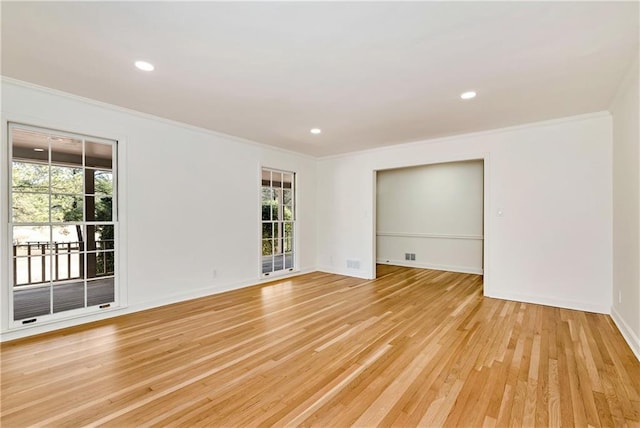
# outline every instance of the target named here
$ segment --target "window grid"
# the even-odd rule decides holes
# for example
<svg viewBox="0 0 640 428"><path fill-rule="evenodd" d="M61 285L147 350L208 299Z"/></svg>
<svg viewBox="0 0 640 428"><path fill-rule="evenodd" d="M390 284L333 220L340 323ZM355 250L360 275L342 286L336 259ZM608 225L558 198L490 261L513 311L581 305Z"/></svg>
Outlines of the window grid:
<svg viewBox="0 0 640 428"><path fill-rule="evenodd" d="M295 173L267 168L262 168L261 181L261 269L261 275L266 276L293 271L295 264L295 240L294 240L296 216L295 205Z"/></svg>
<svg viewBox="0 0 640 428"><path fill-rule="evenodd" d="M13 300L11 306L13 322L30 323L57 313L75 309L87 309L92 306L106 306L116 302L116 285L117 173L116 142L10 123L10 188L9 225L13 248L11 259ZM35 179L36 191L30 191L28 178L17 184L15 178L25 178L18 174L21 165L26 172L30 169L41 172ZM23 195L43 195L47 202L45 206L39 206ZM98 298L89 295L89 289L100 281L104 284ZM37 219L20 216L17 202L24 211L40 212ZM101 177L104 192L99 192L96 186L96 170L107 177ZM96 156L91 165L87 165L89 145ZM74 232L77 237L74 241L65 238ZM25 240L24 236L37 237L38 241ZM30 306L40 306L37 310L28 311ZM86 175L91 174L91 190ZM103 210L104 218L97 211L99 206ZM39 264L40 272L34 270L34 264ZM103 165L94 165L100 158ZM28 234L15 233L21 229ZM47 180L41 177L46 172Z"/></svg>

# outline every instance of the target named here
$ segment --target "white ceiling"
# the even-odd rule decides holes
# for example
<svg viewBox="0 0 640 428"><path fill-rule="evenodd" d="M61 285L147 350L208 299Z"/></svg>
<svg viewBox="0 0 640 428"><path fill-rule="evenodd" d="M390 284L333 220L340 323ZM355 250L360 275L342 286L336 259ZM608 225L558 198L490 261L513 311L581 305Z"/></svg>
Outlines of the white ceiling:
<svg viewBox="0 0 640 428"><path fill-rule="evenodd" d="M184 2L2 2L2 75L185 123L308 154L320 156L597 111L606 110L621 79L639 49L639 2ZM134 60L144 59L156 65L156 71L147 74L132 67ZM459 100L460 92L475 89L479 97L469 101ZM315 137L308 132L311 127L322 127L323 133Z"/></svg>

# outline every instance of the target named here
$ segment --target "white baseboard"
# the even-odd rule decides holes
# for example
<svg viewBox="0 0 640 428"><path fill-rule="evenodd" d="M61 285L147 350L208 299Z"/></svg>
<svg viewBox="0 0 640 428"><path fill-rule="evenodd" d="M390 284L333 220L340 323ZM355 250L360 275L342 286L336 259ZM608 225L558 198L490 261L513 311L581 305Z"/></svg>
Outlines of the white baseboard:
<svg viewBox="0 0 640 428"><path fill-rule="evenodd" d="M611 317L618 329L636 357L640 362L640 339L620 315L613 306L611 309Z"/></svg>
<svg viewBox="0 0 640 428"><path fill-rule="evenodd" d="M409 262L405 260L389 260L385 259L383 260L376 260L376 263L380 264L393 265L407 267L419 268L453 272L462 273L477 274L482 275L484 271L480 268L460 266L418 263L414 262Z"/></svg>
<svg viewBox="0 0 640 428"><path fill-rule="evenodd" d="M347 269L339 269L335 267L331 266L320 266L316 269L321 272L334 274L353 277L364 279L375 279L375 272L372 278L371 273L363 270Z"/></svg>
<svg viewBox="0 0 640 428"><path fill-rule="evenodd" d="M226 292L241 288L262 284L264 281L253 278L231 283L222 284L214 286L210 285L194 289L188 292L176 293L166 295L161 298L111 309L77 317L64 319L3 331L0 335L0 342L8 341L22 338L80 325L150 309L199 298ZM283 275L275 278L267 278L267 280L274 281L308 273L318 270L314 268L305 268L287 275Z"/></svg>
<svg viewBox="0 0 640 428"><path fill-rule="evenodd" d="M73 327L84 324L124 315L131 312L129 307L124 306L106 309L94 313L72 317L59 320L44 322L34 325L16 327L10 330L3 331L0 335L0 342L4 342L24 338L57 330Z"/></svg>
<svg viewBox="0 0 640 428"><path fill-rule="evenodd" d="M589 312L605 314L609 314L610 308L605 304L597 304L575 300L567 300L554 298L550 298L546 296L536 295L527 295L502 291L489 291L485 288L485 297L488 297L527 303L538 304L542 305Z"/></svg>

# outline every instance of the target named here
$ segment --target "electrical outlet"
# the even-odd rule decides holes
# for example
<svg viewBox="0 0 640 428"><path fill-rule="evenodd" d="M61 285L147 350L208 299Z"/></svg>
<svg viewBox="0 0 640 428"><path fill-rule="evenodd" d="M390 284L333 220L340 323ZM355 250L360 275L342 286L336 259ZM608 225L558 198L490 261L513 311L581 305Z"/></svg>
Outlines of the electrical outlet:
<svg viewBox="0 0 640 428"><path fill-rule="evenodd" d="M217 271L218 270L214 269L212 271L212 279L215 279L217 276Z"/></svg>
<svg viewBox="0 0 640 428"><path fill-rule="evenodd" d="M621 304L622 300L622 293L619 289L618 296L618 303Z"/></svg>

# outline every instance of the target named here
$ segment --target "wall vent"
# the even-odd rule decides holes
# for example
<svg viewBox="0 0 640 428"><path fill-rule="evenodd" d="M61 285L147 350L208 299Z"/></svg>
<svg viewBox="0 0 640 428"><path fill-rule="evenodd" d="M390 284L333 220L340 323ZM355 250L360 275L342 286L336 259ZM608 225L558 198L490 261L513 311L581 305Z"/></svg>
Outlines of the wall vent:
<svg viewBox="0 0 640 428"><path fill-rule="evenodd" d="M359 270L360 268L360 261L358 260L347 260L347 268L350 269L354 269Z"/></svg>
<svg viewBox="0 0 640 428"><path fill-rule="evenodd" d="M414 253L405 253L405 260L411 261L415 261L416 259L416 254Z"/></svg>

